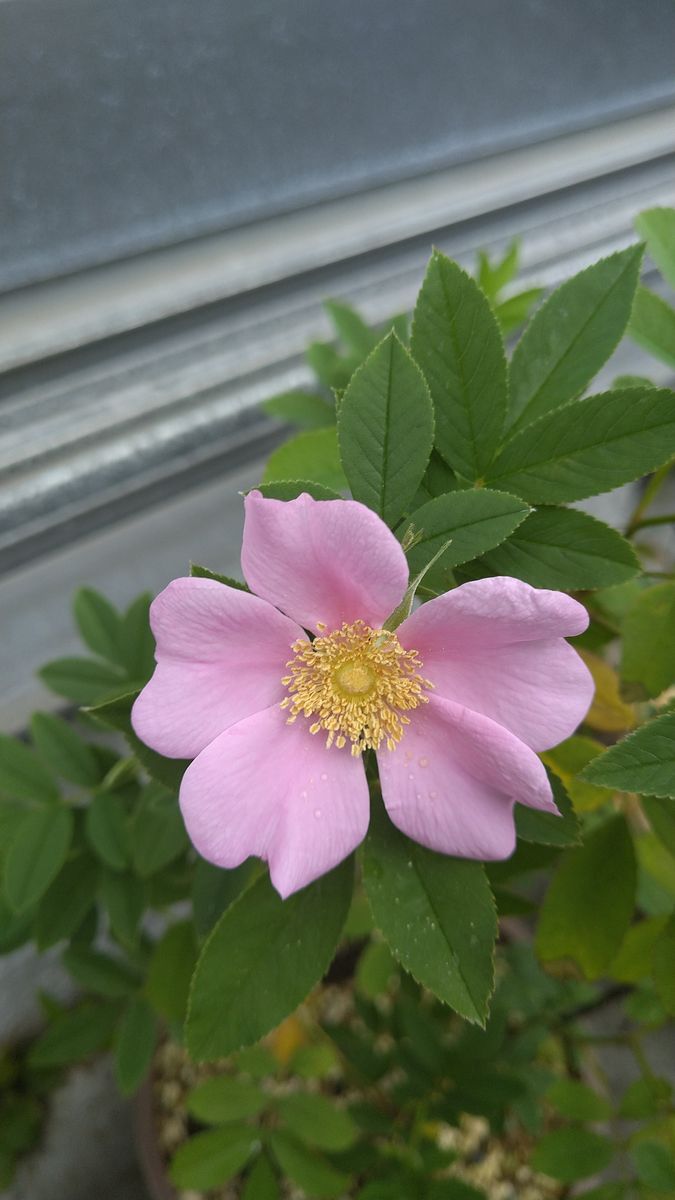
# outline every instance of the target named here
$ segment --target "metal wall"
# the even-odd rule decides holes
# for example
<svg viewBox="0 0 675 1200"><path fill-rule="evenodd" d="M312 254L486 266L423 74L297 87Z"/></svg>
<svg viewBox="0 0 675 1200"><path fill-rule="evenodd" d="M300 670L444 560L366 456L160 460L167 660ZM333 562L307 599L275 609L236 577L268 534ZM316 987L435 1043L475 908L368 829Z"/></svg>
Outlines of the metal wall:
<svg viewBox="0 0 675 1200"><path fill-rule="evenodd" d="M3 0L0 11L0 291L257 219L641 112L675 97L675 6L667 0L340 0L115 0Z"/></svg>

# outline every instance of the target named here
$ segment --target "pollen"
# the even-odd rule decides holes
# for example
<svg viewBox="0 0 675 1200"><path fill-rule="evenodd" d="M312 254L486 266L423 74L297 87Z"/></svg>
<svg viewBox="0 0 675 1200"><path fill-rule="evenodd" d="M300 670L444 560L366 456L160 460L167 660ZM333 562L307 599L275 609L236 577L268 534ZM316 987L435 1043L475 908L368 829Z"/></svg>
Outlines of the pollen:
<svg viewBox="0 0 675 1200"><path fill-rule="evenodd" d="M289 710L288 723L293 723L300 715L313 720L309 730L313 735L325 731L327 748L335 744L339 749L351 742L351 754L358 756L368 749L378 749L382 743L392 750L400 740L409 721L406 713L429 700L424 693L434 685L420 675L422 664L415 650L404 650L394 632L372 628L360 620L327 634L321 633L312 643L301 638L292 645L294 656L288 663L289 673L281 680L288 691L280 706Z"/></svg>

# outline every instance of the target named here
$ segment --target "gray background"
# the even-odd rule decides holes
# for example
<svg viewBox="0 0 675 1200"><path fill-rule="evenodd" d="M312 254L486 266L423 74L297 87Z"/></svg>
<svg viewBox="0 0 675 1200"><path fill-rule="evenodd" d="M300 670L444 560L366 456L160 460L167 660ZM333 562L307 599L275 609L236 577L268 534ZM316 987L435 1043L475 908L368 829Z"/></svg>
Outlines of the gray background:
<svg viewBox="0 0 675 1200"><path fill-rule="evenodd" d="M348 193L649 109L674 96L675 4L667 0L381 0L157 0L0 0L0 291Z"/></svg>

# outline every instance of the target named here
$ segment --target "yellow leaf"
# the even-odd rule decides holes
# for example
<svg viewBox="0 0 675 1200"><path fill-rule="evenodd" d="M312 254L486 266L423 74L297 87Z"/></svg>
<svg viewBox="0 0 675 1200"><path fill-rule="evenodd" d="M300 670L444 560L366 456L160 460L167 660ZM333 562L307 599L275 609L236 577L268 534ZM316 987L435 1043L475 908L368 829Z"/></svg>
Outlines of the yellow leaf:
<svg viewBox="0 0 675 1200"><path fill-rule="evenodd" d="M634 728L636 721L634 708L622 700L619 690L619 679L616 671L597 655L585 650L578 651L592 674L596 688L595 696L590 710L584 722L592 728L602 732L621 732Z"/></svg>
<svg viewBox="0 0 675 1200"><path fill-rule="evenodd" d="M290 1015L267 1039L268 1046L278 1063L283 1067L288 1064L296 1052L308 1039L308 1034L306 1029L298 1018Z"/></svg>
<svg viewBox="0 0 675 1200"><path fill-rule="evenodd" d="M585 766L595 757L604 751L606 747L601 742L588 737L576 735L541 755L542 759L561 779L577 812L585 812L594 810L607 803L611 795L607 789L586 783L577 778Z"/></svg>

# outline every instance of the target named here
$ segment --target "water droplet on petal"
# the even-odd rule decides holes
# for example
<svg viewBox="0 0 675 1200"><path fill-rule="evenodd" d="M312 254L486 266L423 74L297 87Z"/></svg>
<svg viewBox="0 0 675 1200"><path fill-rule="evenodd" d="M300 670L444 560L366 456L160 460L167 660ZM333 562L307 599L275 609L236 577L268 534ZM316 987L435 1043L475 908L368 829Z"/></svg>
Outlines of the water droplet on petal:
<svg viewBox="0 0 675 1200"><path fill-rule="evenodd" d="M314 810L314 817L317 819L321 818L322 812L322 810L318 808Z"/></svg>
<svg viewBox="0 0 675 1200"><path fill-rule="evenodd" d="M420 757L418 761L420 767L424 768L428 766L428 758L424 757Z"/></svg>
<svg viewBox="0 0 675 1200"><path fill-rule="evenodd" d="M411 772L408 777L410 781L412 781L414 780L414 776Z"/></svg>
<svg viewBox="0 0 675 1200"><path fill-rule="evenodd" d="M304 800L305 798L306 800L308 794L306 790L304 790L300 792L300 798Z"/></svg>
<svg viewBox="0 0 675 1200"><path fill-rule="evenodd" d="M320 776L320 780L324 782L328 780L328 776L326 772L322 772Z"/></svg>

